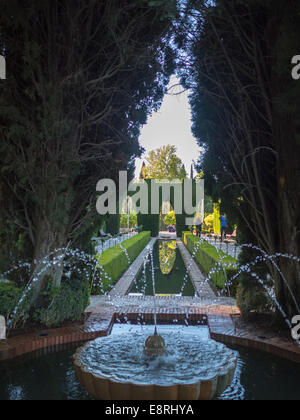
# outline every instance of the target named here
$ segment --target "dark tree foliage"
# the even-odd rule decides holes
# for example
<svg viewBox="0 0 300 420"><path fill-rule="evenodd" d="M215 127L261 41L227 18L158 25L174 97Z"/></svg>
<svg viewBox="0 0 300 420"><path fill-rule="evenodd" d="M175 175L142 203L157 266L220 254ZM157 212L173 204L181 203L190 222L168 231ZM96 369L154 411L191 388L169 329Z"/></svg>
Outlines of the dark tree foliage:
<svg viewBox="0 0 300 420"><path fill-rule="evenodd" d="M96 182L102 178L117 179L119 170L133 169L133 159L141 153L138 141L140 128L146 121L148 113L159 107L170 75L174 68L172 51L168 45L170 24L174 11L174 1L170 0L163 4L141 0L22 0L0 1L0 48L6 57L7 67L7 80L0 82L0 158L1 166L0 189L0 254L2 270L22 257L38 261L56 249L67 246L84 248L92 235L104 220L96 214ZM53 275L55 285L60 283L61 272L57 267ZM40 268L37 262L33 267L33 277L37 274ZM39 279L39 288L43 286L43 279Z"/></svg>
<svg viewBox="0 0 300 420"><path fill-rule="evenodd" d="M178 31L177 44L182 54L178 56L182 80L186 87L192 90L191 101L193 116L193 132L199 143L206 151L199 165L204 172L208 191L215 200L222 198L223 211L227 212L231 220L237 221L242 243L255 243L271 256L278 252L300 256L300 211L299 155L300 149L299 136L300 84L291 77L291 59L300 49L299 27L300 5L298 1L276 2L268 0L240 0L207 2L199 0L187 1L186 14L182 13L182 21ZM277 262L296 299L300 302L300 273L296 263L280 257ZM277 296L291 317L297 311L282 276L281 277L271 264L269 268L275 281ZM244 251L241 262L248 262L254 259L258 251ZM244 281L249 282L249 277Z"/></svg>

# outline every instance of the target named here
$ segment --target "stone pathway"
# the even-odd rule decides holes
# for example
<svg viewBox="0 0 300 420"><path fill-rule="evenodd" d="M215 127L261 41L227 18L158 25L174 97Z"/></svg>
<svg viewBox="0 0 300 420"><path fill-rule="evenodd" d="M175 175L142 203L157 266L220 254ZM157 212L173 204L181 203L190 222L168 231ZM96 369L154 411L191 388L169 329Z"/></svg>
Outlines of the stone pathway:
<svg viewBox="0 0 300 420"><path fill-rule="evenodd" d="M148 252L147 247L146 247L135 260L128 269L122 276L115 286L109 294L110 297L117 296L125 296L128 292L134 280L137 276L143 265L144 258ZM153 247L157 239L158 238L152 238L149 243L148 246Z"/></svg>
<svg viewBox="0 0 300 420"><path fill-rule="evenodd" d="M139 233L135 232L131 232L123 235L116 238L109 238L102 242L101 238L92 238L92 242L93 240L97 245L95 246L95 250L98 255L100 255L105 251L113 247L122 243L126 240L131 238L137 235Z"/></svg>
<svg viewBox="0 0 300 420"><path fill-rule="evenodd" d="M183 243L181 239L177 239L177 245L180 251L185 265L188 270L189 274L194 286L196 292L200 298L214 301L217 297L205 279L204 275L202 273L197 264L192 257L190 253Z"/></svg>
<svg viewBox="0 0 300 420"><path fill-rule="evenodd" d="M241 251L241 247L237 245L235 241L226 240L222 241L218 238L211 238L206 236L202 236L202 238L210 244L214 246L218 249L231 256L236 259L237 259Z"/></svg>

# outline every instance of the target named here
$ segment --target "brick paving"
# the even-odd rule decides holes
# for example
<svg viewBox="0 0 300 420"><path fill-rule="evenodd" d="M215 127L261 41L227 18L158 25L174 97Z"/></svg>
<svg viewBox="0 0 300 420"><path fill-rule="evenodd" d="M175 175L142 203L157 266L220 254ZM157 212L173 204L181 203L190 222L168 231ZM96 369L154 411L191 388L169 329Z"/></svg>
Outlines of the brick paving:
<svg viewBox="0 0 300 420"><path fill-rule="evenodd" d="M228 345L239 345L245 347L263 351L296 363L300 364L300 349L294 340L277 336L266 329L255 329L250 326L238 326L236 321L235 323L231 317L226 317L219 315L212 316L208 316L210 329L210 334L212 339L216 340Z"/></svg>

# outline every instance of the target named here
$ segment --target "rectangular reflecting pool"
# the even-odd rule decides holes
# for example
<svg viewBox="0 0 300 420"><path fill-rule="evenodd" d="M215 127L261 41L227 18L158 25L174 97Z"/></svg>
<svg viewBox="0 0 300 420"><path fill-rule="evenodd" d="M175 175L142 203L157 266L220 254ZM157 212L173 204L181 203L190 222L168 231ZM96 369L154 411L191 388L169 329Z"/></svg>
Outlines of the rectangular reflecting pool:
<svg viewBox="0 0 300 420"><path fill-rule="evenodd" d="M155 281L155 289L156 295L172 295L195 296L195 290L189 275L186 275L186 268L176 242L171 240L158 240L154 246L153 251L153 261ZM149 257L146 267L146 271L142 270L134 282L128 294L142 294L148 296L153 296L154 294L152 278L152 265Z"/></svg>

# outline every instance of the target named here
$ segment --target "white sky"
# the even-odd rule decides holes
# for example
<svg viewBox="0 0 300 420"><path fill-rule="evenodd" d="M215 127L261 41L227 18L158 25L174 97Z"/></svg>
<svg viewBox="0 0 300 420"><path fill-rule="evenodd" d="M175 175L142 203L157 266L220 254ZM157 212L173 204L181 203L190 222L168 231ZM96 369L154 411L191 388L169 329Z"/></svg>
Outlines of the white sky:
<svg viewBox="0 0 300 420"><path fill-rule="evenodd" d="M153 113L148 119L147 123L141 130L140 142L141 146L145 149L145 153L141 159L136 159L136 170L135 174L137 179L139 177L142 164L149 151L154 150L164 145L174 145L177 149L177 154L184 164L189 177L191 165L193 160L197 162L200 155L201 150L191 132L191 110L188 98L190 92L184 92L179 95L173 95L177 92L180 92L184 89L180 86L173 88L169 94L165 95L161 108L157 113ZM169 87L179 84L179 80L173 75Z"/></svg>

